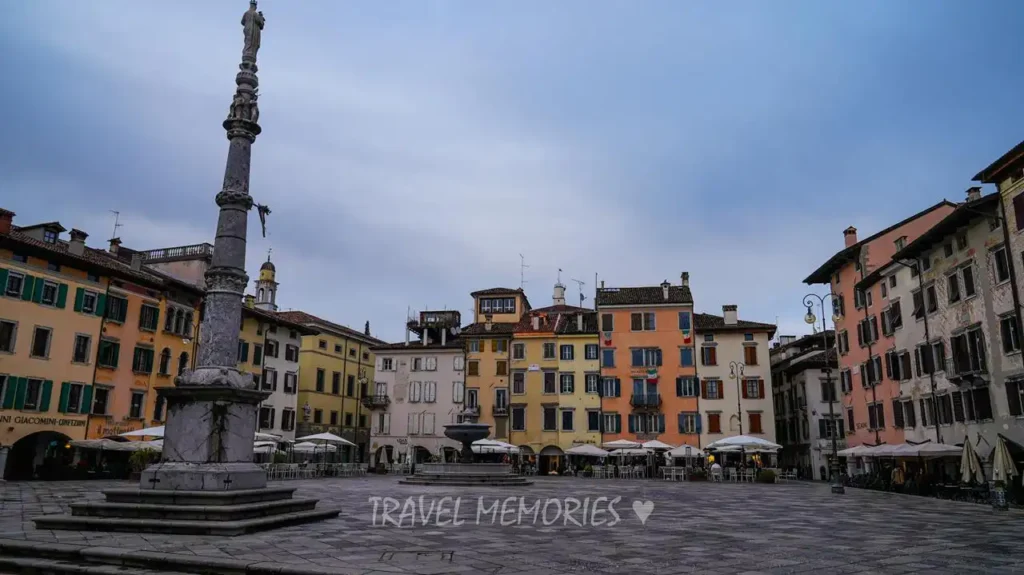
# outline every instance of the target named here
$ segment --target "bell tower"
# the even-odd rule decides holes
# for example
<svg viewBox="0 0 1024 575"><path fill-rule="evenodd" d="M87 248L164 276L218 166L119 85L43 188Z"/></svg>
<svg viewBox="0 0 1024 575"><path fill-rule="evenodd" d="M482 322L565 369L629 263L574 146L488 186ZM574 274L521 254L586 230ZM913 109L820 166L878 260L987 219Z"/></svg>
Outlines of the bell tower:
<svg viewBox="0 0 1024 575"><path fill-rule="evenodd" d="M256 295L256 301L255 306L259 309L267 311L277 311L276 298L276 293L278 286L276 279L276 269L270 258L269 250L267 261L263 263L260 269L259 278L255 283Z"/></svg>

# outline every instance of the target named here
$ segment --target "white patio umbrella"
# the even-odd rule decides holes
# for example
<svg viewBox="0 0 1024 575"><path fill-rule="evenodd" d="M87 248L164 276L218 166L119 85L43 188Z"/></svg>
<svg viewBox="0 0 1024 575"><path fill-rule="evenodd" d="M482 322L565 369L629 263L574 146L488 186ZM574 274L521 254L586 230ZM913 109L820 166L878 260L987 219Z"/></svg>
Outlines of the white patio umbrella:
<svg viewBox="0 0 1024 575"><path fill-rule="evenodd" d="M590 456L603 458L608 456L608 452L596 446L588 444L582 444L569 449L564 452L568 455Z"/></svg>
<svg viewBox="0 0 1024 575"><path fill-rule="evenodd" d="M638 442L622 439L604 443L602 447L609 449L632 448L639 448L643 445Z"/></svg>
<svg viewBox="0 0 1024 575"><path fill-rule="evenodd" d="M164 435L164 425L127 432L118 435L122 437L157 437L162 438Z"/></svg>
<svg viewBox="0 0 1024 575"><path fill-rule="evenodd" d="M711 450L729 447L734 447L749 450L758 449L776 451L783 448L782 446L762 438L744 435L740 435L722 439L709 444L706 449Z"/></svg>
<svg viewBox="0 0 1024 575"><path fill-rule="evenodd" d="M334 445L326 444L315 444L311 442L301 442L292 446L292 451L300 453L329 452L334 452L338 449Z"/></svg>
<svg viewBox="0 0 1024 575"><path fill-rule="evenodd" d="M312 435L296 438L296 441L302 442L317 441L340 444L340 445L355 446L355 444L350 441L328 432L325 432Z"/></svg>
<svg viewBox="0 0 1024 575"><path fill-rule="evenodd" d="M642 448L621 448L610 452L608 455L615 456L642 456L651 453L651 450L646 449Z"/></svg>
<svg viewBox="0 0 1024 575"><path fill-rule="evenodd" d="M701 457L705 457L705 453L701 450L695 447L684 444L671 450L666 453L667 456L674 458Z"/></svg>
<svg viewBox="0 0 1024 575"><path fill-rule="evenodd" d="M893 448L889 454L898 457L938 457L958 455L962 454L963 448L953 445L929 442L921 444L902 444Z"/></svg>
<svg viewBox="0 0 1024 575"><path fill-rule="evenodd" d="M1005 441L999 434L993 454L992 467L992 479L1005 485L1010 485L1013 478L1018 475L1014 462Z"/></svg>
<svg viewBox="0 0 1024 575"><path fill-rule="evenodd" d="M870 448L862 445L852 447L837 451L837 455L840 457L858 457L866 455Z"/></svg>
<svg viewBox="0 0 1024 575"><path fill-rule="evenodd" d="M658 440L650 440L641 444L641 447L648 449L659 450L670 450L674 448L674 446L665 443Z"/></svg>
<svg viewBox="0 0 1024 575"><path fill-rule="evenodd" d="M520 453L520 449L512 444L490 439L480 439L472 443L471 448L474 453L504 453L515 454Z"/></svg>
<svg viewBox="0 0 1024 575"><path fill-rule="evenodd" d="M256 441L263 442L271 442L280 443L285 441L283 438L277 435L273 434L264 433L257 431L254 438Z"/></svg>
<svg viewBox="0 0 1024 575"><path fill-rule="evenodd" d="M962 483L969 484L972 482L982 486L985 482L982 466L979 458L975 450L968 437L965 436L960 466Z"/></svg>

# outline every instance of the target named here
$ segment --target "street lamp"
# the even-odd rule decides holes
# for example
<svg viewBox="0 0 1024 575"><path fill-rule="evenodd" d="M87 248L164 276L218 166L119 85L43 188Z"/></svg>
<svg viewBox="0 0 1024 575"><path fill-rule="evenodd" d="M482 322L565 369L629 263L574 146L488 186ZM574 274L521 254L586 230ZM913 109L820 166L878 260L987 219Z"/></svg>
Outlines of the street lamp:
<svg viewBox="0 0 1024 575"><path fill-rule="evenodd" d="M845 489L840 479L840 470L838 456L838 444L837 440L838 428L838 423L835 418L834 403L836 396L836 391L832 384L831 373L831 364L828 356L829 350L827 335L827 327L824 303L826 298L832 298L834 311L832 320L834 325L839 318L839 312L835 305L836 299L835 293L830 293L825 296L812 293L805 296L802 303L806 307L805 322L810 325L815 325L817 319L813 311L813 304L816 297L821 310L822 337L824 345L826 386L829 391L828 405L829 403L830 432L832 448L832 455L830 463L831 489L833 494L845 494Z"/></svg>
<svg viewBox="0 0 1024 575"><path fill-rule="evenodd" d="M740 401L741 397L741 389L745 364L741 362L734 361L730 361L730 379L735 379L737 384L737 418L739 435L743 435L742 414ZM741 468L745 468L745 450L741 445L741 460L740 464Z"/></svg>

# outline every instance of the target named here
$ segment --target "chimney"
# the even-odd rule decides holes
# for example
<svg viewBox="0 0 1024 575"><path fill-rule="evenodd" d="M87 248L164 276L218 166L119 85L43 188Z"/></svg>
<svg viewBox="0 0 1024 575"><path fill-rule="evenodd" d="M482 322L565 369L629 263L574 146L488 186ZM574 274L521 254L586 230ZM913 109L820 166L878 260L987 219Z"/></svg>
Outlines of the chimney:
<svg viewBox="0 0 1024 575"><path fill-rule="evenodd" d="M722 309L723 311L724 323L728 326L737 324L738 309L738 305L723 305Z"/></svg>
<svg viewBox="0 0 1024 575"><path fill-rule="evenodd" d="M446 339L447 329L446 329L442 327L440 331L441 333L441 345L444 346L446 345Z"/></svg>
<svg viewBox="0 0 1024 575"><path fill-rule="evenodd" d="M244 303L245 307L254 308L255 298L252 294L248 294L244 296ZM134 257L133 262L134 264Z"/></svg>
<svg viewBox="0 0 1024 575"><path fill-rule="evenodd" d="M405 330L405 346L408 346L410 342L410 331L407 326Z"/></svg>
<svg viewBox="0 0 1024 575"><path fill-rule="evenodd" d="M601 280L600 284L600 288L603 289L605 288L605 281L603 280Z"/></svg>
<svg viewBox="0 0 1024 575"><path fill-rule="evenodd" d="M539 330L540 326L540 317L535 315L531 317L531 319L532 329L536 331L537 330Z"/></svg>
<svg viewBox="0 0 1024 575"><path fill-rule="evenodd" d="M489 332L492 330L493 325L492 321L493 315L491 314L485 314L485 330Z"/></svg>
<svg viewBox="0 0 1024 575"><path fill-rule="evenodd" d="M971 202L981 199L981 187L971 187L966 191L967 201Z"/></svg>
<svg viewBox="0 0 1024 575"><path fill-rule="evenodd" d="M11 231L14 216L16 215L14 212L0 208L0 233L5 234L9 234Z"/></svg>
<svg viewBox="0 0 1024 575"><path fill-rule="evenodd" d="M670 284L669 284L666 279L661 285L663 292L663 299L667 301L669 298Z"/></svg>
<svg viewBox="0 0 1024 575"><path fill-rule="evenodd" d="M114 237L109 242L109 253L116 255L118 251L118 249L121 244L120 238Z"/></svg>
<svg viewBox="0 0 1024 575"><path fill-rule="evenodd" d="M681 273L681 285L684 287L689 287L689 273L685 271Z"/></svg>
<svg viewBox="0 0 1024 575"><path fill-rule="evenodd" d="M141 270L142 264L142 260L143 258L141 253L133 253L131 261L131 269L137 271ZM253 295L249 297L254 297Z"/></svg>
<svg viewBox="0 0 1024 575"><path fill-rule="evenodd" d="M553 297L553 305L557 306L561 305L565 306L565 286L560 283L556 283L554 286Z"/></svg>
<svg viewBox="0 0 1024 575"><path fill-rule="evenodd" d="M364 335L368 335L367 336L371 335L370 332L370 326L369 321L366 321L364 328Z"/></svg>
<svg viewBox="0 0 1024 575"><path fill-rule="evenodd" d="M578 314L577 315L577 331L579 332L583 332L583 330L584 318L582 313Z"/></svg>
<svg viewBox="0 0 1024 575"><path fill-rule="evenodd" d="M848 247L852 246L857 243L857 231L855 227L851 226L844 230L844 234L845 246Z"/></svg>
<svg viewBox="0 0 1024 575"><path fill-rule="evenodd" d="M68 250L72 255L81 256L84 254L85 244L88 234L78 229L72 229L70 232L70 241L68 246Z"/></svg>

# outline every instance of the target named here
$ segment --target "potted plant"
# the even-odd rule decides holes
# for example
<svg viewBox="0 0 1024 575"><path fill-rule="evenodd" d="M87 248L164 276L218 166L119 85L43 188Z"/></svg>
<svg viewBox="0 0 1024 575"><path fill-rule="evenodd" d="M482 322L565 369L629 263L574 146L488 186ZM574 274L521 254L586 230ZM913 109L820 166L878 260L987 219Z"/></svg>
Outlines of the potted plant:
<svg viewBox="0 0 1024 575"><path fill-rule="evenodd" d="M767 469L763 469L758 473L757 478L758 483L776 483L776 474L773 470Z"/></svg>
<svg viewBox="0 0 1024 575"><path fill-rule="evenodd" d="M128 461L131 472L130 477L131 480L139 480L141 477L141 473L149 464L158 462L160 458L160 451L147 448L138 450L132 453Z"/></svg>
<svg viewBox="0 0 1024 575"><path fill-rule="evenodd" d="M584 477L592 477L593 475L593 469L592 465L588 464L584 467L583 473Z"/></svg>

